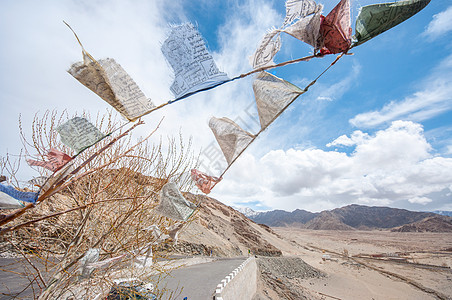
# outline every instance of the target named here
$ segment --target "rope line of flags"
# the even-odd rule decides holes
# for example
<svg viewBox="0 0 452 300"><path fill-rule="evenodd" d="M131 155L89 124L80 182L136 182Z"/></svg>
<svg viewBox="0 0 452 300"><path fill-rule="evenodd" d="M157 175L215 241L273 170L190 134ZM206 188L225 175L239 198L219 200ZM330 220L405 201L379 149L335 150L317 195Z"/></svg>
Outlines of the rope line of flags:
<svg viewBox="0 0 452 300"><path fill-rule="evenodd" d="M389 3L368 5L361 8L356 20L355 33L352 37L350 10L350 0L342 0L326 16L322 15L323 5L311 0L286 0L286 16L281 26L270 30L263 38L250 60L253 70L230 79L226 73L220 71L208 50L202 37L193 24L187 23L173 27L161 49L166 59L174 72L174 81L170 88L175 98L157 106L145 95L127 72L112 58L97 60L86 51L74 30L65 22L74 34L82 49L83 61L75 63L69 68L68 73L110 105L129 121L122 127L166 106L201 92L210 90L232 81L241 79L256 73L252 86L254 92L261 129L255 134L245 131L227 117L218 118L214 117L209 121L209 125L221 149L228 164L225 170L218 176L209 175L195 169L191 169L191 176L196 185L203 193L208 194L221 180L226 172L256 138L300 96L307 91L330 68L351 49L364 43L408 19L423 9L431 0L408 0ZM34 180L40 187L39 192L23 192L9 185L0 184L0 209L18 208L23 210L34 205L38 199L44 199L50 195L46 191L52 190L52 194L61 189L65 180L77 173L81 166L75 168L73 161L76 156L114 133L119 127L106 135L84 118L75 117L56 128L62 142L77 154L71 156L57 149L50 149L43 160L27 160L29 165L44 168L54 173L49 177ZM303 89L271 74L267 70L331 54L339 54L333 62L309 84ZM157 212L174 220L185 222L195 211L196 205L185 199L174 183L169 182L162 188ZM313 47L313 55L275 64L272 60L282 47L281 34L287 34ZM121 137L143 122L140 121L119 136ZM32 204L24 207L23 202ZM0 226L6 221L0 219ZM95 153L87 161L94 159Z"/></svg>

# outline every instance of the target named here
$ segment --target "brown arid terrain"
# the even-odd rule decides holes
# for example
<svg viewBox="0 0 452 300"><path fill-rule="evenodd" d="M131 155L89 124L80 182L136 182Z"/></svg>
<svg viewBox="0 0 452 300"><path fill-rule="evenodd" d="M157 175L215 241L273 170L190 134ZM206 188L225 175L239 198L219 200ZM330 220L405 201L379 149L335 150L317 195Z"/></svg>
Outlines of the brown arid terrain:
<svg viewBox="0 0 452 300"><path fill-rule="evenodd" d="M323 272L325 276L306 279L298 282L298 287L309 292L313 298L328 299L452 299L452 233L409 233L382 231L336 231L311 230L283 227L285 228L273 228L276 233L285 239L290 240L297 249L293 254L301 258L309 265Z"/></svg>
<svg viewBox="0 0 452 300"><path fill-rule="evenodd" d="M394 228L390 231L399 232L452 232L452 218L445 216L436 215L436 216L428 217L420 221Z"/></svg>
<svg viewBox="0 0 452 300"><path fill-rule="evenodd" d="M312 230L295 227L271 227L256 224L238 212L216 200L205 196L196 196L202 197L200 208L194 221L179 236L180 245L175 248L178 252L208 255L212 249L213 256L231 256L246 255L248 250L258 257L258 265L260 272L259 291L254 300L263 299L452 299L452 233L392 232L388 229L382 230Z"/></svg>
<svg viewBox="0 0 452 300"><path fill-rule="evenodd" d="M393 232L389 229L364 231L346 227L341 230L315 230L296 227L270 227L253 222L239 212L210 197L185 193L187 199L199 205L192 220L186 224L180 233L177 245L173 241L163 244L159 250L168 254L183 254L185 258L181 266L207 262L203 257L212 255L211 260L220 257L243 257L249 255L256 255L260 275L258 281L258 292L253 300L283 299L452 299L452 232ZM440 229L442 222L449 224L448 218L430 219L426 218L412 224L410 228L421 228L417 231L434 228L427 225L433 225ZM323 225L338 224L338 216L325 213L322 219L331 219L331 223L323 224L317 220L312 219L310 224L315 228L323 228Z"/></svg>
<svg viewBox="0 0 452 300"><path fill-rule="evenodd" d="M245 255L249 248L259 258L258 263L261 274L259 284L260 292L255 299L448 299L452 294L452 233L409 233L384 231L334 230L329 231L303 229L291 227L270 228L264 225L259 225L249 220L240 213L216 200L208 197L203 197L197 217L180 236L181 246L176 248L182 252L188 252L192 249L204 249L200 254L209 254L211 249L214 256L228 256Z"/></svg>
<svg viewBox="0 0 452 300"><path fill-rule="evenodd" d="M183 230L179 236L179 244L174 249L179 252L192 254L209 255L212 250L212 256L224 256L228 257L248 255L248 251L256 255L271 256L282 256L280 240L267 225L259 225L251 221L242 214L214 199L206 196L194 195L188 193L184 195L190 200L195 197L200 204L193 221Z"/></svg>

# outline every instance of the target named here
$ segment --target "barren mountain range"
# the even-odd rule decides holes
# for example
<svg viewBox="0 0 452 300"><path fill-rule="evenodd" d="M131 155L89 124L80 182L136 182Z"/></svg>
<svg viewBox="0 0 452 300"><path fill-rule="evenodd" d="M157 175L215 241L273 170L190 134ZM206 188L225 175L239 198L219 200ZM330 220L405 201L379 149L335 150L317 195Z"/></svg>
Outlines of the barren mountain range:
<svg viewBox="0 0 452 300"><path fill-rule="evenodd" d="M285 227L290 226L318 230L348 230L389 229L399 227L410 224L413 226L404 226L402 231L417 231L446 232L450 232L450 227L452 218L447 216L441 216L435 213L429 212L416 212L403 209L384 207L371 207L353 204L343 207L334 209L330 211L323 211L319 213L313 213L303 210L298 209L291 212L277 210L250 215L249 218L255 222L273 227Z"/></svg>
<svg viewBox="0 0 452 300"><path fill-rule="evenodd" d="M250 210L245 211L248 217L236 210L210 197L185 193L186 199L200 203L199 208L193 221L185 227L179 238L179 243L174 250L181 253L207 255L232 256L245 255L250 251L255 254L269 256L278 256L282 254L279 248L282 240L270 227L295 227L316 230L366 230L379 229L406 232L452 232L452 218L429 212L416 212L386 207L371 207L359 205L351 205L318 213L313 213L302 210L297 210L290 212L279 210L261 213L257 213Z"/></svg>

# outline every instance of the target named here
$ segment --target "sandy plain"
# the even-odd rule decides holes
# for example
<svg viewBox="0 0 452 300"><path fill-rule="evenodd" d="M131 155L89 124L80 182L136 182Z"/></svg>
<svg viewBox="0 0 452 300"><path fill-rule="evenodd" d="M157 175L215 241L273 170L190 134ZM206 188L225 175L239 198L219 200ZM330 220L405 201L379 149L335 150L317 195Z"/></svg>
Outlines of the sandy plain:
<svg viewBox="0 0 452 300"><path fill-rule="evenodd" d="M325 277L312 278L300 280L293 283L308 292L313 299L452 299L452 233L404 233L384 231L329 231L311 230L284 227L272 229L292 246L280 245L285 256L295 256L300 257L310 265L325 273Z"/></svg>

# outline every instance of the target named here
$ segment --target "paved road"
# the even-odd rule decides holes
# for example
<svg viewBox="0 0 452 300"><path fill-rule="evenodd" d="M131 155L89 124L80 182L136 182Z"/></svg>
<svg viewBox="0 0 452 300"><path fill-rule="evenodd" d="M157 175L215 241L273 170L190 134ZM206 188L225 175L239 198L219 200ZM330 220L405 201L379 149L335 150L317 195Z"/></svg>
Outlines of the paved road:
<svg viewBox="0 0 452 300"><path fill-rule="evenodd" d="M178 269L171 271L170 275L164 279L166 286L169 290L183 289L181 294L174 299L181 300L185 297L189 300L211 300L216 287L225 277L246 260L246 256L240 258L223 258L212 262L189 266L184 268ZM16 272L23 272L22 265L17 263L16 259L8 258L0 258L0 300L9 300L13 298L4 294L16 293L22 290L27 282L24 278L20 278L16 273L6 272L1 269L12 269ZM24 293L18 299L33 299L32 291L29 289Z"/></svg>
<svg viewBox="0 0 452 300"><path fill-rule="evenodd" d="M16 273L25 273L25 266L29 266L17 262L22 260L21 259L7 258L0 258L0 300L8 300L15 298L14 297L8 295L14 295L19 292L23 290L27 287L28 282L26 278L20 276ZM16 299L33 299L33 291L29 288L18 297ZM35 283L34 285L35 288L39 289ZM5 269L10 271L11 272L5 271Z"/></svg>
<svg viewBox="0 0 452 300"><path fill-rule="evenodd" d="M216 287L221 281L223 279L243 262L246 260L246 256L242 258L222 259L208 263L199 264L179 269L172 271L170 276L165 279L166 284L168 289L174 290L183 287L182 293L176 297L176 300L182 300L185 296L189 300L212 300Z"/></svg>

